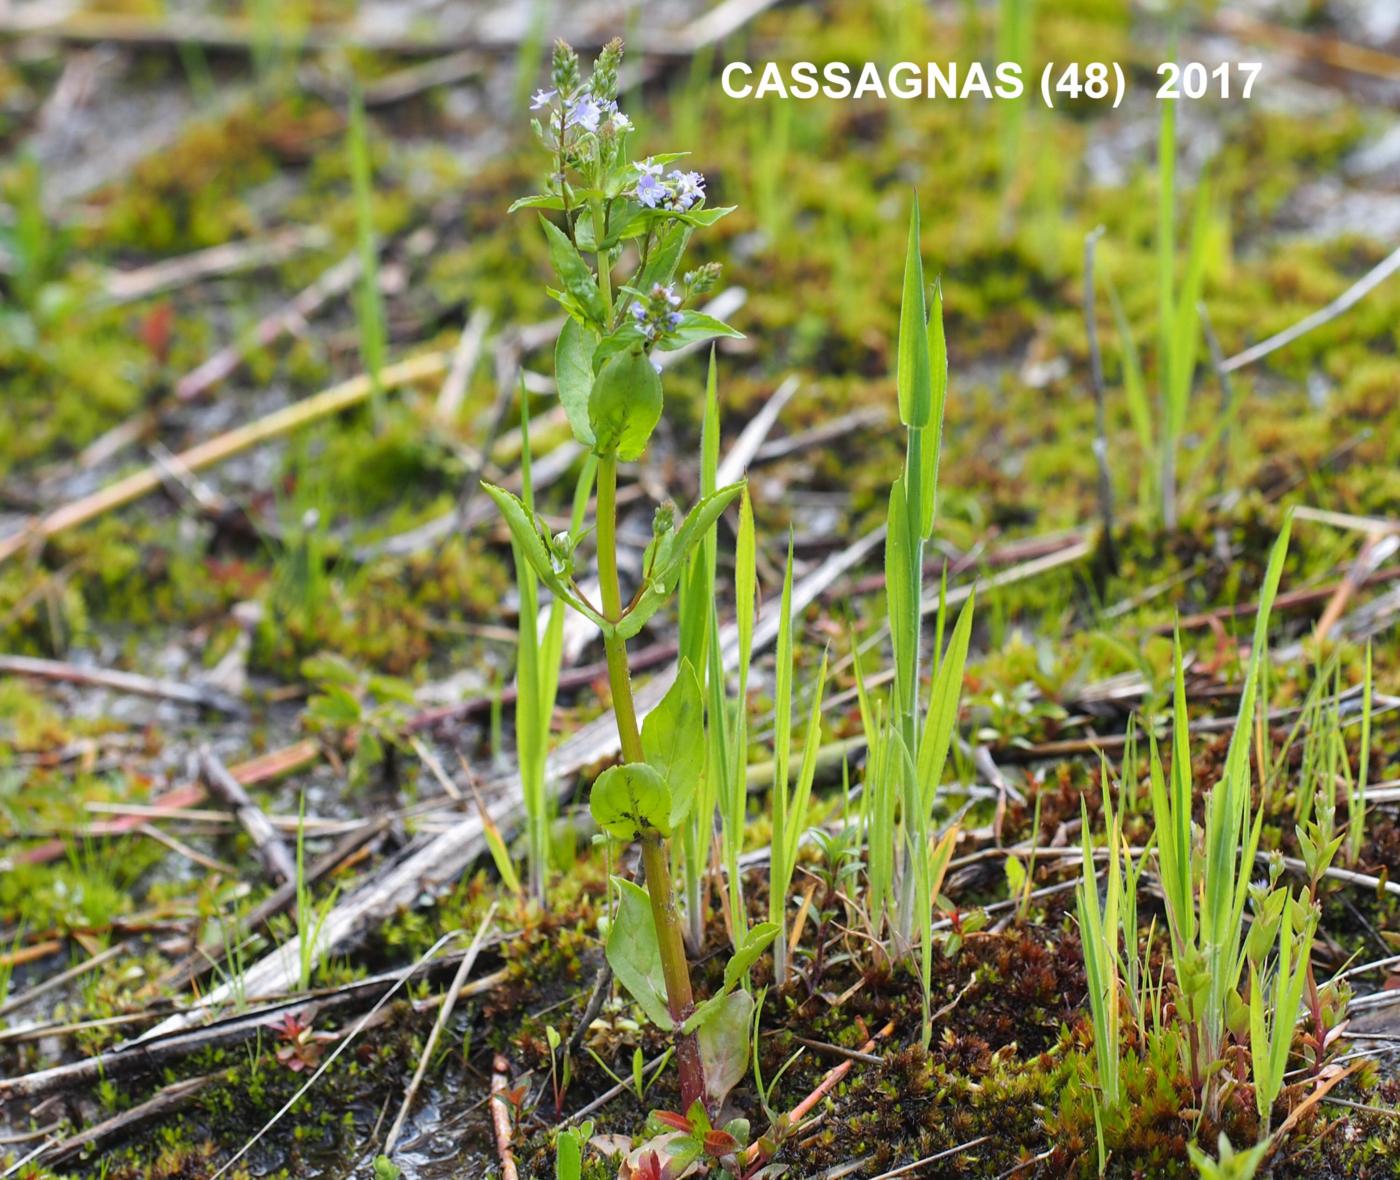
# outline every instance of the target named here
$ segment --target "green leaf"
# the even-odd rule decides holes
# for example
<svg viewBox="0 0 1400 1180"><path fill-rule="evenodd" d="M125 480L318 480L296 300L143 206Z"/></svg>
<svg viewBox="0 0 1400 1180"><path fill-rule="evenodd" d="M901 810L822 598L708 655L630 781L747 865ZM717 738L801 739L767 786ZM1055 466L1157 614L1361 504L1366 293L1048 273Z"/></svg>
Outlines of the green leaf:
<svg viewBox="0 0 1400 1180"><path fill-rule="evenodd" d="M589 401L594 379L593 358L595 343L590 332L576 320L571 317L566 320L556 344L555 355L555 374L558 393L575 438L581 444L591 448L596 440L589 419Z"/></svg>
<svg viewBox="0 0 1400 1180"><path fill-rule="evenodd" d="M618 892L618 906L609 929L606 945L606 957L617 979L655 1025L667 1031L674 1027L667 1003L661 956L649 897L642 888L622 878L613 877L612 881Z"/></svg>
<svg viewBox="0 0 1400 1180"><path fill-rule="evenodd" d="M777 923L765 922L752 927L726 965L724 973L724 989L728 991L740 985L747 973L773 940L779 934L779 927Z"/></svg>
<svg viewBox="0 0 1400 1180"><path fill-rule="evenodd" d="M660 238L651 251L635 282L635 287L646 293L656 284L665 285L671 281L691 235L691 227L678 222L662 233Z"/></svg>
<svg viewBox="0 0 1400 1180"><path fill-rule="evenodd" d="M897 385L900 419L905 426L920 428L929 424L932 411L932 393L923 272L920 241L920 219L917 195L911 207L904 273L901 313L898 336L897 367Z"/></svg>
<svg viewBox="0 0 1400 1180"><path fill-rule="evenodd" d="M709 1013L707 1018L698 1028L697 1037L707 1096L713 1109L719 1109L728 1094L747 1074L749 1046L749 1033L753 1017L754 999L749 993L741 990L728 993Z"/></svg>
<svg viewBox="0 0 1400 1180"><path fill-rule="evenodd" d="M957 719L959 700L974 611L974 600L970 597L960 612L945 654L939 665L932 690L924 730L919 744L918 773L926 802L931 803L941 780Z"/></svg>
<svg viewBox="0 0 1400 1180"><path fill-rule="evenodd" d="M518 199L508 207L508 213L512 213L525 208L542 208L554 210L561 210L565 207L561 196L549 194L534 194Z"/></svg>
<svg viewBox="0 0 1400 1180"><path fill-rule="evenodd" d="M895 698L899 703L909 699L909 679L912 675L917 636L912 630L918 623L909 617L918 610L910 596L910 584L913 574L908 523L908 501L905 479L901 476L892 483L888 504L885 551L886 597L896 674Z"/></svg>
<svg viewBox="0 0 1400 1180"><path fill-rule="evenodd" d="M670 835L670 797L665 781L656 769L645 763L628 763L605 770L594 783L590 798L590 812L599 826L616 838L628 841L638 838L645 830L654 829L664 835Z"/></svg>
<svg viewBox="0 0 1400 1180"><path fill-rule="evenodd" d="M647 356L639 349L612 355L602 366L594 380L588 403L589 420L595 439L595 449L600 455L616 452L620 459L631 461L640 457L661 415L663 399L660 377Z"/></svg>
<svg viewBox="0 0 1400 1180"><path fill-rule="evenodd" d="M681 322L665 339L659 346L663 350L673 350L716 337L742 338L743 334L718 319L694 310L686 310L681 313Z"/></svg>
<svg viewBox="0 0 1400 1180"><path fill-rule="evenodd" d="M673 830L680 825L689 813L703 767L704 755L704 715L699 681L689 660L682 660L674 682L661 701L647 716L642 724L641 741L647 764L659 773L670 795L670 825Z"/></svg>
<svg viewBox="0 0 1400 1180"><path fill-rule="evenodd" d="M589 607L572 591L555 568L534 516L517 497L508 491L495 485L482 481L482 487L497 505L506 521L514 541L524 558L540 579L551 591L606 632L610 631L612 626L605 618Z"/></svg>
<svg viewBox="0 0 1400 1180"><path fill-rule="evenodd" d="M551 263L569 296L574 300L590 322L600 327L604 324L606 317L601 295L594 275L568 237L547 218L541 215L540 219L548 244Z"/></svg>
<svg viewBox="0 0 1400 1180"><path fill-rule="evenodd" d="M714 525L717 519L745 488L745 481L740 481L724 487L702 498L690 511L676 534L670 553L668 569L660 571L663 577L672 577L682 567L692 551Z"/></svg>
<svg viewBox="0 0 1400 1180"><path fill-rule="evenodd" d="M723 207L707 207L684 212L670 212L669 216L689 225L703 227L712 225L733 211L738 206L727 206Z"/></svg>
<svg viewBox="0 0 1400 1180"><path fill-rule="evenodd" d="M720 515L746 486L742 481L722 488L703 498L690 512L666 548L663 556L658 550L656 567L648 571L648 583L633 608L616 624L616 633L625 639L637 635L646 623L661 607L673 592L689 555L704 537Z"/></svg>

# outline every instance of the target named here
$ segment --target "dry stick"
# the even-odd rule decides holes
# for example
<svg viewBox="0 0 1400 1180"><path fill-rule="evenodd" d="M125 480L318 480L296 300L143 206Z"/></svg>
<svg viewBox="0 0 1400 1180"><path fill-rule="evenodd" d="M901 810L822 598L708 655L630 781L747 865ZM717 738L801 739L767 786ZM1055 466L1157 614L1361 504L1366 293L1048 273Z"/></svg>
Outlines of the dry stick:
<svg viewBox="0 0 1400 1180"><path fill-rule="evenodd" d="M113 43L137 46L176 46L191 43L228 51L251 51L258 45L259 33L253 22L201 14L165 13L156 18L142 14L35 11L31 13L0 8L0 39L35 35L72 43ZM407 36L354 21L321 21L298 30L293 49L301 53L354 49L405 56L439 54L444 50L490 52L517 50L521 44L521 35L483 33L475 30L457 34L438 30L429 35ZM682 29L648 36L634 47L638 52L657 58L688 58L698 49L730 35L778 0L728 0ZM586 35L572 39L576 49L600 49L604 39Z"/></svg>
<svg viewBox="0 0 1400 1180"><path fill-rule="evenodd" d="M848 1058L832 1068L806 1097L784 1116L784 1123L789 1132L848 1074L856 1062ZM872 1054L879 1041L890 1035L896 1029L896 1022L892 1020L863 1044L858 1052L862 1054ZM745 1166L750 1165L758 1159L761 1151L761 1142L755 1142L745 1151L743 1159Z"/></svg>
<svg viewBox="0 0 1400 1180"><path fill-rule="evenodd" d="M208 1074L178 1081L161 1089L150 1099L80 1131L46 1149L42 1157L48 1167L59 1164L87 1146L94 1145L157 1119L163 1119L182 1106L199 1091L222 1075Z"/></svg>
<svg viewBox="0 0 1400 1180"><path fill-rule="evenodd" d="M454 704L426 709L410 717L406 724L407 732L415 733L430 729L444 722L486 713L498 702L504 705L514 704L518 698L518 686L512 682L493 695L481 694ZM651 644L639 649L628 658L633 671L647 670L664 663L675 656L678 649L676 642L667 640ZM564 670L559 674L558 689L561 693L585 687L607 674L606 662L598 661L590 664Z"/></svg>
<svg viewBox="0 0 1400 1180"><path fill-rule="evenodd" d="M1260 41L1281 48L1308 62L1321 62L1332 67L1392 80L1400 79L1400 57L1371 47L1358 45L1333 37L1316 35L1273 24L1235 12L1221 12L1211 23L1238 38Z"/></svg>
<svg viewBox="0 0 1400 1180"><path fill-rule="evenodd" d="M360 1019L348 1034L341 1039L334 1050L320 1065L305 1083L254 1136L216 1171L210 1180L216 1180L230 1170L301 1098L369 1023L374 1016L420 967L424 965L448 942L460 936L464 932L456 930L443 935L417 960L400 974L392 985Z"/></svg>
<svg viewBox="0 0 1400 1180"><path fill-rule="evenodd" d="M193 400L223 381L238 369L253 348L268 347L284 335L293 333L305 327L307 319L331 299L347 291L359 276L361 265L359 252L353 252L330 267L286 304L263 319L241 340L218 351L176 382L175 395L181 401Z"/></svg>
<svg viewBox="0 0 1400 1180"><path fill-rule="evenodd" d="M492 1077L490 1085L491 1097L491 1114L498 1155L502 1171L502 1180L519 1180L511 1144L512 1133L509 1103L505 1096L508 1088L509 1063L505 1057L499 1053L494 1056Z"/></svg>
<svg viewBox="0 0 1400 1180"><path fill-rule="evenodd" d="M59 987L108 962L127 951L128 944L124 942L115 944L79 963L13 996L0 1005L0 1016L4 1016L21 1008L40 996Z"/></svg>
<svg viewBox="0 0 1400 1180"><path fill-rule="evenodd" d="M390 105L415 96L427 90L464 81L482 72L487 59L477 49L459 51L405 68L369 84L363 91L363 103L366 108Z"/></svg>
<svg viewBox="0 0 1400 1180"><path fill-rule="evenodd" d="M1329 304L1282 331L1222 362L1219 367L1222 372L1231 373L1250 364L1291 343L1312 330L1325 324L1348 310L1400 268L1400 246Z"/></svg>
<svg viewBox="0 0 1400 1180"><path fill-rule="evenodd" d="M208 870L234 878L239 875L236 867L199 851L172 835L149 823L143 823L133 829L134 832L163 845L172 852Z"/></svg>
<svg viewBox="0 0 1400 1180"><path fill-rule="evenodd" d="M229 769L240 782L246 786L275 779L303 768L318 760L321 755L320 747L313 740L302 740L239 764ZM194 806L205 798L204 788L188 783L159 796L153 807L135 809L105 825L103 835L114 835L137 828L150 819L171 817L184 808ZM68 845L61 839L55 839L0 860L0 870L4 870L12 863L45 863L65 856Z"/></svg>
<svg viewBox="0 0 1400 1180"><path fill-rule="evenodd" d="M201 943L184 959L167 970L157 984L160 991L182 990L217 967L229 950L229 935L221 931L220 936ZM305 868L303 884L308 886L317 882L388 829L392 819L381 815L370 823L347 833L333 848ZM297 883L293 878L277 888L242 918L240 925L246 932L266 925L271 918L291 905L296 896Z"/></svg>
<svg viewBox="0 0 1400 1180"><path fill-rule="evenodd" d="M787 457L798 452L837 441L847 441L852 434L862 430L891 423L891 413L886 407L868 407L839 416L832 420L803 431L766 442L755 456L756 461L767 462Z"/></svg>
<svg viewBox="0 0 1400 1180"><path fill-rule="evenodd" d="M445 996L397 1115L387 1134L382 1153L391 1158L393 1149L430 1063L433 1052L459 997L466 980L477 960L483 939L493 920L497 908L494 902L482 920Z"/></svg>
<svg viewBox="0 0 1400 1180"><path fill-rule="evenodd" d="M247 711L243 703L218 690L111 669L86 667L60 661L15 655L0 655L0 673L106 689L144 697L215 710L231 716L244 716ZM0 561L3 557L4 541L0 541Z"/></svg>
<svg viewBox="0 0 1400 1180"><path fill-rule="evenodd" d="M322 248L330 238L322 227L291 227L275 232L263 238L236 240L138 268L110 272L104 278L103 300L111 304L122 304L148 298L211 277L228 275L275 265L308 250Z"/></svg>
<svg viewBox="0 0 1400 1180"><path fill-rule="evenodd" d="M269 347L284 334L293 333L305 327L306 321L328 301L347 290L358 277L360 264L358 252L354 252L329 268L287 303L263 319L239 342L220 349L176 382L175 394L180 401L189 401L202 395L229 377L243 362L253 347ZM156 411L144 411L105 432L79 455L79 468L88 469L106 461L154 427L159 419Z"/></svg>
<svg viewBox="0 0 1400 1180"><path fill-rule="evenodd" d="M202 778L211 792L234 809L237 820L251 838L258 856L276 884L285 884L296 880L296 862L290 851L265 814L209 746L205 744L200 748L199 757Z"/></svg>
<svg viewBox="0 0 1400 1180"><path fill-rule="evenodd" d="M1219 608L1180 618L1173 623L1156 625L1150 629L1155 634L1170 634L1174 628L1193 630L1211 626L1217 622L1254 616L1260 607L1256 600L1249 603ZM1325 602L1335 593L1339 583L1329 583L1321 586L1279 594L1274 601L1272 609L1277 612L1303 608ZM1370 586L1400 579L1400 565L1375 571L1364 579L1363 585Z"/></svg>
<svg viewBox="0 0 1400 1180"><path fill-rule="evenodd" d="M1328 603L1316 626L1315 637L1319 642L1325 639L1344 613L1355 593L1380 566L1400 549L1400 535L1393 534L1380 538L1371 535L1364 541L1359 553Z"/></svg>
<svg viewBox="0 0 1400 1180"><path fill-rule="evenodd" d="M919 1169L927 1165L964 1152L989 1141L992 1137L988 1134L974 1139L881 1174L873 1180L888 1180L913 1174Z"/></svg>
<svg viewBox="0 0 1400 1180"><path fill-rule="evenodd" d="M193 472L203 470L264 442L365 401L372 391L368 376L360 375L183 451L176 458L182 467ZM0 540L0 563L35 544L138 500L162 487L161 465L154 464L30 522L27 527ZM386 367L379 376L382 389L393 389L442 374L448 366L448 356L434 351Z"/></svg>
<svg viewBox="0 0 1400 1180"><path fill-rule="evenodd" d="M1113 501L1111 475L1109 469L1103 368L1097 332L1094 269L1095 245L1104 232L1104 227L1100 226L1085 236L1084 255L1084 313L1089 354L1091 382L1095 405L1095 437L1092 447L1098 471L1098 498L1102 529L1104 556L1109 573L1117 573L1118 561L1113 534Z"/></svg>
<svg viewBox="0 0 1400 1180"><path fill-rule="evenodd" d="M1362 516L1346 513L1320 509L1305 505L1297 505L1292 510L1296 518L1329 525L1336 528L1352 530L1373 536L1400 533L1400 520L1377 517Z"/></svg>
<svg viewBox="0 0 1400 1180"><path fill-rule="evenodd" d="M488 308L478 307L469 318L463 329L453 356L451 368L439 392L435 406L437 416L450 424L457 418L472 374L480 357L492 316ZM490 450L488 444L482 451Z"/></svg>

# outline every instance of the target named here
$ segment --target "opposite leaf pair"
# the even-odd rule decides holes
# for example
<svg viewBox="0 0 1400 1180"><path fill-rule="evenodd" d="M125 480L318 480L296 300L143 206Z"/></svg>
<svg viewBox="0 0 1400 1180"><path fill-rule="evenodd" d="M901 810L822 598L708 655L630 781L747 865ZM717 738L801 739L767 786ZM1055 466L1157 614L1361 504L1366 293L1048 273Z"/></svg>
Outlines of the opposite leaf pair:
<svg viewBox="0 0 1400 1180"><path fill-rule="evenodd" d="M610 620L588 602L573 583L569 566L555 551L555 542L538 516L511 492L483 481L482 486L501 511L521 552L542 583L554 594L598 626L606 637L630 638L636 635L674 591L689 556L721 513L743 491L744 483L731 484L701 499L687 515L678 531L667 520L660 523L644 559L644 582L634 602L615 620Z"/></svg>

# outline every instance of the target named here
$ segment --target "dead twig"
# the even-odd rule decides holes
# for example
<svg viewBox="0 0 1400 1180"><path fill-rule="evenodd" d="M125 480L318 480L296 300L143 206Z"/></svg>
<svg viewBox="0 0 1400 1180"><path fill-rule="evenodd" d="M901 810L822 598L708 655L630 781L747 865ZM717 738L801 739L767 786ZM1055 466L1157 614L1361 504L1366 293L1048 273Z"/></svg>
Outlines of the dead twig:
<svg viewBox="0 0 1400 1180"><path fill-rule="evenodd" d="M1336 318L1352 307L1400 268L1400 246L1328 304L1290 327L1223 361L1218 367L1222 373L1232 373L1292 343L1309 332Z"/></svg>
<svg viewBox="0 0 1400 1180"><path fill-rule="evenodd" d="M494 902L479 925L475 935L454 976L440 1008L433 1027L423 1049L416 1069L408 1086L400 1109L386 1136L383 1150L384 1156L390 1156L424 1077L441 1034L452 1013L466 981L477 960L483 939L494 918L496 907Z"/></svg>
<svg viewBox="0 0 1400 1180"><path fill-rule="evenodd" d="M831 1069L808 1095L783 1117L784 1127L790 1132L836 1087L855 1065L855 1060L847 1059ZM871 1054L879 1042L895 1031L896 1023L892 1020L863 1044L858 1052L862 1054ZM761 1140L749 1146L743 1157L745 1165L751 1165L758 1160L763 1149Z"/></svg>
<svg viewBox="0 0 1400 1180"><path fill-rule="evenodd" d="M171 967L158 981L157 994L183 990L219 965L230 949L230 931L221 929L219 936L201 943L185 958ZM392 822L389 816L379 816L372 822L349 832L328 852L314 860L304 869L303 884L309 886L334 871L348 859L382 836ZM241 919L240 930L231 932L233 937L266 926L272 917L288 908L295 900L297 884L293 878L277 888Z"/></svg>
<svg viewBox="0 0 1400 1180"><path fill-rule="evenodd" d="M274 266L303 252L323 247L330 237L322 227L289 227L260 238L232 241L142 267L112 272L105 276L103 298L107 303L120 304L142 300L212 277L222 276Z"/></svg>
<svg viewBox="0 0 1400 1180"><path fill-rule="evenodd" d="M248 834L262 863L277 884L295 882L297 875L296 860L265 814L208 744L199 750L201 777L211 792L233 808L239 823Z"/></svg>
<svg viewBox="0 0 1400 1180"><path fill-rule="evenodd" d="M14 655L0 655L0 673L99 688L211 710L239 717L246 715L247 710L243 703L219 691L210 688L110 669L87 667L61 661ZM0 561L5 557L5 541L0 540Z"/></svg>
<svg viewBox="0 0 1400 1180"><path fill-rule="evenodd" d="M1392 534L1381 537L1371 535L1365 540L1355 560L1329 600L1316 626L1315 637L1319 642L1324 641L1345 612L1355 594L1376 571L1379 567L1400 549L1400 535Z"/></svg>
<svg viewBox="0 0 1400 1180"><path fill-rule="evenodd" d="M48 1166L57 1165L72 1157L82 1149L129 1132L139 1126L168 1117L201 1090L222 1075L208 1074L178 1081L161 1089L150 1099L80 1131L47 1149L41 1157Z"/></svg>
<svg viewBox="0 0 1400 1180"><path fill-rule="evenodd" d="M493 1061L493 1069L490 1088L491 1092L491 1114L499 1160L502 1171L502 1180L518 1180L518 1173L512 1149L512 1127L509 1100L506 1096L509 1084L509 1063L503 1055L495 1054Z"/></svg>
<svg viewBox="0 0 1400 1180"><path fill-rule="evenodd" d="M181 452L176 458L183 468L194 473L210 467L263 443L365 401L373 390L369 377L363 374ZM143 498L162 487L163 473L160 464L154 464L29 522L26 527L0 540L0 562L48 539ZM420 355L384 368L380 375L381 389L395 389L442 374L449 363L446 354L436 352Z"/></svg>
<svg viewBox="0 0 1400 1180"><path fill-rule="evenodd" d="M1159 624L1152 628L1153 634L1171 634L1174 628L1185 630L1196 630L1229 620L1251 617L1259 610L1258 600L1247 603L1223 607L1180 618L1173 623ZM1340 583L1334 582L1320 586L1280 594L1275 598L1272 609L1275 614L1304 608L1327 602L1337 590ZM1374 571L1366 576L1361 584L1368 587L1400 579L1400 565Z"/></svg>
<svg viewBox="0 0 1400 1180"><path fill-rule="evenodd" d="M397 976L392 984L339 1042L334 1049L307 1080L262 1128L215 1172L210 1180L216 1180L227 1172L274 1126L281 1120L369 1024L388 1001L417 971L431 960L443 946L464 933L460 930L450 932L439 939L417 960Z"/></svg>

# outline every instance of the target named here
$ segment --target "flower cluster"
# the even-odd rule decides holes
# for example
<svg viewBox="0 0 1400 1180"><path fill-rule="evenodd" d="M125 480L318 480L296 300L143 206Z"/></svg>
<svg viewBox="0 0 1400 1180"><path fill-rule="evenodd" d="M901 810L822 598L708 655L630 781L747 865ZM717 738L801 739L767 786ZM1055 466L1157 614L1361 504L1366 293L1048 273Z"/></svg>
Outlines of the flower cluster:
<svg viewBox="0 0 1400 1180"><path fill-rule="evenodd" d="M615 99L599 99L591 93L585 92L562 99L562 125L566 132L571 129L578 128L587 133L598 134L609 130L615 133L630 131L633 125L628 116L619 109ZM531 110L539 110L547 107L554 111L553 103L559 91L540 89L532 97ZM551 117L551 127L559 120Z"/></svg>
<svg viewBox="0 0 1400 1180"><path fill-rule="evenodd" d="M649 208L686 211L705 197L705 178L699 171L672 170L663 178L663 166L648 159L635 164L637 178L631 193L639 203Z"/></svg>
<svg viewBox="0 0 1400 1180"><path fill-rule="evenodd" d="M637 329L649 344L654 344L676 330L682 322L683 316L679 309L683 299L675 292L673 284L655 284L647 296L638 299L631 306L630 310Z"/></svg>
<svg viewBox="0 0 1400 1180"><path fill-rule="evenodd" d="M633 125L629 117L619 109L617 98L617 79L622 53L621 41L614 41L604 48L589 79L585 83L581 78L577 57L563 42L556 45L551 74L551 87L538 89L531 97L531 111L546 111L544 128L536 121L536 132L550 149L571 153L584 145L583 136L590 135L611 144L621 135L631 130Z"/></svg>

